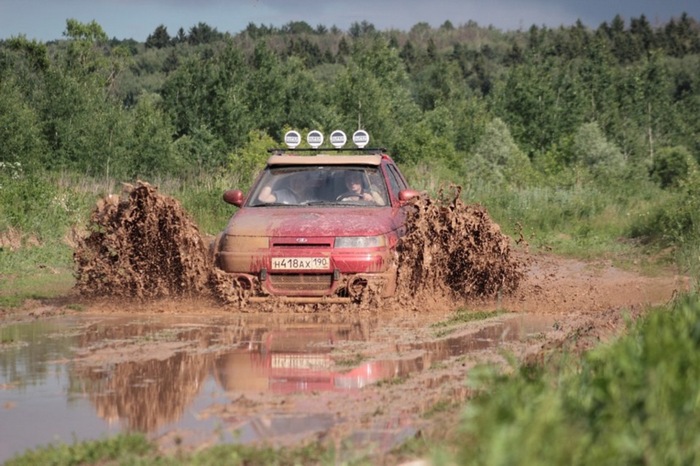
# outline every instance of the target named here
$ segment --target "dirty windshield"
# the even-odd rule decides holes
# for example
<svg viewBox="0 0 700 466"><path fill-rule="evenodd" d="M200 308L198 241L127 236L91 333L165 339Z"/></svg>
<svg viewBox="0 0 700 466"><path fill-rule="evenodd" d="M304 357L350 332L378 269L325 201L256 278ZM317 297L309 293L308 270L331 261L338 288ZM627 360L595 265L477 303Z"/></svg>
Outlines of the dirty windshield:
<svg viewBox="0 0 700 466"><path fill-rule="evenodd" d="M275 167L266 169L250 196L249 206L325 206L385 206L388 202L387 188L383 177L378 167L314 166L302 167Z"/></svg>

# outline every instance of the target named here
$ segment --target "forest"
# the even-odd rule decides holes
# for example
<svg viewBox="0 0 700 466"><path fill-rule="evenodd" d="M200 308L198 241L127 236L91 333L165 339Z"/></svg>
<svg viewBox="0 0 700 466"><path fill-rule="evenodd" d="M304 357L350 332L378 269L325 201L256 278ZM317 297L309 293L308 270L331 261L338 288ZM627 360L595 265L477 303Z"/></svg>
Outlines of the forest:
<svg viewBox="0 0 700 466"><path fill-rule="evenodd" d="M554 28L534 25L525 30L505 31L471 22L457 26L447 21L437 28L418 22L409 31L376 29L370 21L355 23L347 30L292 21L281 27L252 24L238 33L222 32L202 22L171 34L162 24L143 42L109 37L99 24L68 19L62 40L43 43L20 36L0 41L0 220L0 231L33 232L40 243L60 229L27 220L42 202L60 206L68 218L73 209L56 193L71 180L176 180L193 185L195 179L221 180L220 185L246 187L271 148L278 146L287 129L352 132L361 127L370 133L372 145L386 148L420 188L434 191L447 182L465 186L465 196L488 205L505 224L520 222L538 231L560 229L580 221L571 235L584 237L615 208L614 216L631 215L613 234L677 245L695 236L700 152L700 22L685 14L664 24L652 25L644 15L627 21L619 15L593 29L580 23ZM532 218L532 206L547 207L547 217Z"/></svg>

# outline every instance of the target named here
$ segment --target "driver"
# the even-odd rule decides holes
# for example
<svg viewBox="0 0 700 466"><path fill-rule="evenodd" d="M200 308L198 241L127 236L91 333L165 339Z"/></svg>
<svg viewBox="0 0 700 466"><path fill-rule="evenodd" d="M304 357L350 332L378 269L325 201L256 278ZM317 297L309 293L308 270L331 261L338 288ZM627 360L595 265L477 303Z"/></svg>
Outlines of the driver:
<svg viewBox="0 0 700 466"><path fill-rule="evenodd" d="M384 205L385 201L379 193L375 191L371 191L363 189L362 174L357 171L348 171L345 176L345 184L348 191L339 197L344 201L354 201L356 200L373 202L379 205Z"/></svg>

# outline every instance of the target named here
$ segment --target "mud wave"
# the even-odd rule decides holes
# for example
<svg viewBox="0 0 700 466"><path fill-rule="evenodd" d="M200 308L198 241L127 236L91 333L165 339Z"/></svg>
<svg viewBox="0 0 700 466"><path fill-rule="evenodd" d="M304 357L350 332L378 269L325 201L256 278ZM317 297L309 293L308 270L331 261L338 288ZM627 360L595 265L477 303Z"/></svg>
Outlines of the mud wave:
<svg viewBox="0 0 700 466"><path fill-rule="evenodd" d="M176 200L158 193L156 187L144 182L139 182L135 185L125 184L121 197L110 195L98 202L90 217L88 236L78 239L74 254L76 289L82 294L88 296L115 296L141 299L200 295L209 293L210 264L206 247L198 228Z"/></svg>
<svg viewBox="0 0 700 466"><path fill-rule="evenodd" d="M461 188L456 185L439 192L435 198L423 197L417 199L407 217L407 233L400 242L398 250L399 263L398 274L398 300L405 302L415 302L417 297L423 300L433 300L438 296L456 299L485 298L492 297L500 293L509 293L515 290L524 276L525 264L513 254L510 238L502 233L500 227L490 217L486 209L479 205L467 205L460 200Z"/></svg>

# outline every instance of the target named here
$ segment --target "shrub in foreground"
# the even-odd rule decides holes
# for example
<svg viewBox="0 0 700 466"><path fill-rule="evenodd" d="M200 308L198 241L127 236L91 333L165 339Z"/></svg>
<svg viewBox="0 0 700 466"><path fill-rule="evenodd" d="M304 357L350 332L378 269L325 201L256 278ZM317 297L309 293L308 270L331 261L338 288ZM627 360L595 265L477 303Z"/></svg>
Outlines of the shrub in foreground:
<svg viewBox="0 0 700 466"><path fill-rule="evenodd" d="M610 345L603 346L586 355L577 365L558 364L556 372L540 367L523 367L516 376L490 375L480 379L485 389L483 394L466 409L463 424L465 441L459 454L462 464L696 464L700 457L700 407L697 402L700 394L700 302L696 296L670 309L657 309L631 327L629 334Z"/></svg>

